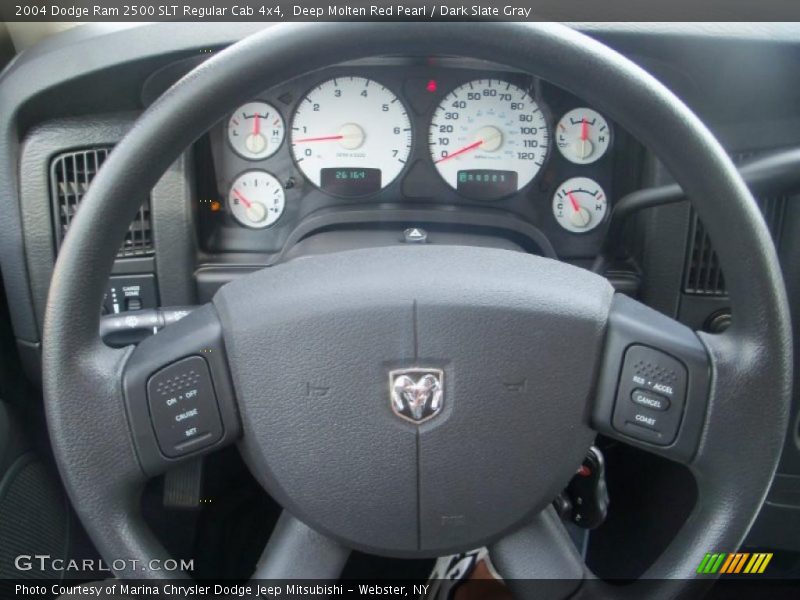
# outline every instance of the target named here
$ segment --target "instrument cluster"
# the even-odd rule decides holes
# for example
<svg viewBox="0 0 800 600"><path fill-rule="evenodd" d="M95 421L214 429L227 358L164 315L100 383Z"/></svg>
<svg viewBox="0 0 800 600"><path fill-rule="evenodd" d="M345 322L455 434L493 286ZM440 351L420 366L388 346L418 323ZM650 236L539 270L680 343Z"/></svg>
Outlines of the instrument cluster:
<svg viewBox="0 0 800 600"><path fill-rule="evenodd" d="M604 116L569 93L521 72L454 60L385 61L341 66L285 83L240 106L209 135L216 191L223 202L208 201L201 224L201 239L211 252L239 251L278 252L292 230L306 216L317 210L356 205L387 206L490 207L514 214L540 230L567 254L589 255L598 244L611 197L615 130Z"/></svg>

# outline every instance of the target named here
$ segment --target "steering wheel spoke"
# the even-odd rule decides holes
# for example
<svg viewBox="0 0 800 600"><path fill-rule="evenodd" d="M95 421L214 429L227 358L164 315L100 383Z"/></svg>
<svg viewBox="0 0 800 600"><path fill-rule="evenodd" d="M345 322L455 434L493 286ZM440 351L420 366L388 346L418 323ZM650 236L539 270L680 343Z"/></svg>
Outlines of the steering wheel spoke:
<svg viewBox="0 0 800 600"><path fill-rule="evenodd" d="M286 511L284 511L278 521L268 543L259 560L252 578L254 580L269 580L318 579L335 580L339 578L351 551L328 537L309 527Z"/></svg>
<svg viewBox="0 0 800 600"><path fill-rule="evenodd" d="M240 428L222 335L222 329L213 306L205 305L142 342L131 354L124 367L122 378L126 406L138 456L145 474L155 475L186 459L221 448L238 438Z"/></svg>
<svg viewBox="0 0 800 600"><path fill-rule="evenodd" d="M516 598L548 598L556 599L571 597L581 584L588 571L556 512L551 506L540 513L524 527L498 541L489 548L493 563Z"/></svg>
<svg viewBox="0 0 800 600"><path fill-rule="evenodd" d="M711 364L706 348L695 332L674 320L622 294L617 294L612 302L605 347L598 383L598 391L592 414L592 426L605 435L683 463L691 462L696 453L704 424L710 388Z"/></svg>

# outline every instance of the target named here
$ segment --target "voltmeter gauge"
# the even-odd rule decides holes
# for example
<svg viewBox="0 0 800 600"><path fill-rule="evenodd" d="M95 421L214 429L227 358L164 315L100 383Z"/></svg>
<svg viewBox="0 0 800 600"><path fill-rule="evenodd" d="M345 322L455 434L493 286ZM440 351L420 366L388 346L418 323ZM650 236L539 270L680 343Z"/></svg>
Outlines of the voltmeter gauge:
<svg viewBox="0 0 800 600"><path fill-rule="evenodd" d="M583 177L576 177L567 180L558 187L554 196L552 207L556 221L566 230L575 233L589 232L601 224L606 215L608 203L605 193L599 184L591 179Z"/></svg>
<svg viewBox="0 0 800 600"><path fill-rule="evenodd" d="M607 121L597 112L588 108L576 108L566 113L559 121L556 128L556 143L559 150L566 159L575 164L589 164L598 160L605 154L609 147L611 139L611 132Z"/></svg>
<svg viewBox="0 0 800 600"><path fill-rule="evenodd" d="M249 228L262 229L274 224L282 216L285 206L285 198L283 186L273 175L261 170L250 170L239 175L233 183L228 195L228 207L233 217L241 224Z"/></svg>
<svg viewBox="0 0 800 600"><path fill-rule="evenodd" d="M269 103L258 101L253 101L240 106L231 116L228 123L228 139L231 146L236 153L249 160L263 160L273 155L281 145L285 136L285 127L283 119L278 111Z"/></svg>

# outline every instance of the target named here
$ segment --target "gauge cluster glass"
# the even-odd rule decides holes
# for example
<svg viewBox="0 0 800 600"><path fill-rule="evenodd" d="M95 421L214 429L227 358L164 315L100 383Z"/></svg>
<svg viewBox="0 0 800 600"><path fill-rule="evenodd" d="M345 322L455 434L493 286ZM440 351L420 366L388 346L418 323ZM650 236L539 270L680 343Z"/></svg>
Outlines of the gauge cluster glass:
<svg viewBox="0 0 800 600"><path fill-rule="evenodd" d="M541 108L528 92L509 82L498 79L482 79L463 84L446 95L434 112L429 132L430 155L438 172L451 187L470 198L491 200L507 196L526 186L536 175L542 167L548 151L549 135L545 116Z"/></svg>
<svg viewBox="0 0 800 600"><path fill-rule="evenodd" d="M395 94L384 86L368 78L351 76L331 79L320 84L305 95L299 102L292 122L290 140L293 156L298 168L313 184L332 195L357 197L376 193L393 182L404 168L412 146L412 130L409 116L403 104Z"/></svg>
<svg viewBox="0 0 800 600"><path fill-rule="evenodd" d="M305 218L315 214L323 221L337 211L351 210L351 219L360 219L366 210L403 212L414 220L421 211L438 210L437 220L452 211L454 224L481 219L480 211L502 210L507 218L521 219L547 237L560 257L584 257L596 252L609 208L607 193L618 193L629 184L618 186L615 157L632 143L626 133L613 131L613 123L572 93L514 69L496 68L452 57L423 60L396 57L339 66L285 81L241 105L211 131L204 164L198 162L197 175L209 181L197 186L202 208L198 226L202 249L212 252L253 252L277 256ZM376 216L384 228L400 215L388 217Z"/></svg>

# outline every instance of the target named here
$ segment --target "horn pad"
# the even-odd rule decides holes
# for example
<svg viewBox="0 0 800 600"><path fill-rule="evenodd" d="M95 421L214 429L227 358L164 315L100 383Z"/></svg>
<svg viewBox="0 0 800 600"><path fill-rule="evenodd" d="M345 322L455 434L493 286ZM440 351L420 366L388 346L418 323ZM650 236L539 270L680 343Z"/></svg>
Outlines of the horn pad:
<svg viewBox="0 0 800 600"><path fill-rule="evenodd" d="M224 327L226 348L243 423L242 454L258 480L275 499L298 518L355 549L396 557L437 556L490 543L548 505L574 474L594 437L587 420L613 290L606 280L587 271L544 258L503 250L463 247L403 246L345 252L302 258L243 277L221 288L214 301Z"/></svg>

